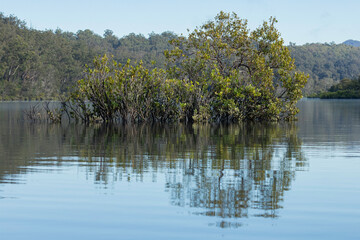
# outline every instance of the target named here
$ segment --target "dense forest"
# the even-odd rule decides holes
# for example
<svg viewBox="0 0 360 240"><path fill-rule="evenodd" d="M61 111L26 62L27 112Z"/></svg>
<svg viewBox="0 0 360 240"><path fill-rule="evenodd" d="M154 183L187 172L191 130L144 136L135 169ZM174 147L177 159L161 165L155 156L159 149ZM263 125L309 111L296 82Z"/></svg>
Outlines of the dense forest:
<svg viewBox="0 0 360 240"><path fill-rule="evenodd" d="M324 91L330 88L331 86L340 82L340 80L348 78L351 79L357 78L360 74L360 48L351 45L345 42L344 44L332 44L334 43L326 44L307 44L300 46L295 46L294 44L290 44L289 48L293 57L295 58L295 64L299 70L310 75L310 77L304 90L304 94L307 95Z"/></svg>
<svg viewBox="0 0 360 240"><path fill-rule="evenodd" d="M69 87L82 77L86 65L92 67L94 57L106 53L119 63L126 63L129 58L134 62L142 60L145 67L149 68L158 67L164 67L166 61L163 51L173 47L168 41L179 37L171 32L165 32L160 34L152 33L146 36L132 33L120 38L114 35L111 30L105 30L103 37L89 30L81 30L75 33L65 32L60 29L41 31L27 27L26 23L13 16L6 16L0 13L0 99L4 100L19 99L51 99L58 98L66 93ZM326 90L343 79L348 78L353 79L360 75L360 48L354 46L350 44L307 44L300 46L291 43L289 48L298 70L308 73L310 77L304 91L306 95Z"/></svg>
<svg viewBox="0 0 360 240"><path fill-rule="evenodd" d="M5 16L0 13L0 97L2 100L21 99L52 99L57 98L66 93L68 89L74 82L82 77L85 65L91 67L94 57L105 54L113 56L115 60L121 63L126 63L128 59L135 61L142 61L146 67L157 66L155 67L164 66L165 62L163 51L170 48L169 40L173 39L177 36L170 32L166 32L159 34L151 33L147 38L142 35L130 34L121 38L114 36L112 30L106 30L103 36L99 36L90 30L81 30L76 33L64 32L60 29L43 31L28 28L24 22L13 16Z"/></svg>
<svg viewBox="0 0 360 240"><path fill-rule="evenodd" d="M318 97L324 99L359 99L360 97L360 77L357 79L351 79L353 80L347 79L343 79L338 83L332 86L326 91L315 94L314 97Z"/></svg>

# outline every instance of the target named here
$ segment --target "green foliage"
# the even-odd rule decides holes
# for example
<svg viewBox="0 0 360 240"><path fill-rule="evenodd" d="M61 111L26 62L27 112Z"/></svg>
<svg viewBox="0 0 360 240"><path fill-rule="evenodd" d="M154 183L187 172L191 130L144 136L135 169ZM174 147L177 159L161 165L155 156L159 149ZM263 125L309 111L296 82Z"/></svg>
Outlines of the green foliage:
<svg viewBox="0 0 360 240"><path fill-rule="evenodd" d="M308 95L321 92L327 90L333 85L339 83L340 79L351 78L349 79L355 78L360 75L360 48L343 44L322 44L318 43L316 44L307 44L300 46L296 46L292 44L289 48L292 56L295 60L295 64L299 70L310 75L309 79L304 89L304 94Z"/></svg>
<svg viewBox="0 0 360 240"><path fill-rule="evenodd" d="M78 31L76 34L59 30L54 31L38 31L26 28L26 24L13 17L0 16L0 61L5 64L0 65L0 93L2 99L17 98L61 98L81 77L76 86L76 90L71 92L71 102L67 103L73 117L85 122L98 121L108 122L113 121L139 122L146 121L171 121L175 120L207 122L254 120L260 121L292 120L297 112L296 103L302 96L301 90L305 85L307 78L304 74L295 71L294 61L275 27L276 19L272 18L253 31L248 30L246 20L239 19L235 13L229 14L221 12L214 21L210 21L189 34L188 38L176 36L169 32L158 34L151 33L148 39L142 35L130 34L120 39L113 35L112 30L106 30L103 37L95 34L90 30ZM110 61L107 57L92 59L104 52L114 57ZM84 73L81 71L86 64L90 67ZM166 66L166 70L161 69Z"/></svg>
<svg viewBox="0 0 360 240"><path fill-rule="evenodd" d="M163 51L170 48L169 40L175 38L174 34L170 32L165 32L161 34L152 33L147 39L142 35L130 34L120 39L113 35L111 30L105 30L104 38L87 29L76 33L64 32L59 29L52 31L40 31L27 28L26 23L13 16L7 17L0 13L0 100L21 99L58 99L69 91L78 79L82 78L84 66L87 65L92 66L92 62L95 57L106 53L114 56L114 59L125 65L128 59L135 61L143 60L143 65L149 68L162 67L165 65L165 57Z"/></svg>
<svg viewBox="0 0 360 240"><path fill-rule="evenodd" d="M304 74L296 72L294 62L275 27L276 20L272 18L254 31L250 32L247 28L247 22L238 18L235 14L228 14L221 12L213 21L206 24L189 34L188 38L180 37L172 41L173 49L164 53L168 60L167 71L155 68L151 70L143 66L143 62L134 65L130 65L130 59L125 65L109 60L107 56L95 59L93 67L87 70L84 78L78 82L78 88L71 98L75 107L73 113L86 122L98 119L105 122L116 121L136 122L151 121L172 121L176 120L206 122L241 121L267 121L290 120L294 118L297 112L296 103L302 96L301 90L304 86L307 78ZM107 37L112 33L108 32Z"/></svg>
<svg viewBox="0 0 360 240"><path fill-rule="evenodd" d="M117 62L124 64L130 59L132 63L143 61L143 66L150 69L155 68L164 68L168 60L163 53L167 48L171 51L173 47L168 41L178 38L173 32L164 32L160 34L152 33L147 36L132 33L121 38L116 37L111 30L105 30L104 35L100 36L88 29L79 31L75 33L62 31L58 29L54 31L40 31L28 28L24 22L13 16L5 16L0 13L0 99L4 100L17 99L58 99L67 94L77 80L83 77L83 70L85 65L92 67L92 60L97 56L105 54L113 56ZM232 64L242 56L244 65L234 66L246 74L249 59L255 59L247 49L251 47L260 49L265 56L276 49L266 49L271 42L275 46L271 38L280 38L271 20L265 30L252 33L246 28L246 20L238 20L231 22L233 20L222 18L223 24L217 25L217 20L210 22L190 35L194 41L190 44L198 45L208 49L202 56L202 61L194 61L200 58L193 55L192 65L186 70L194 73L205 67L201 64L208 64L210 60L219 54L217 67L221 75L229 76ZM308 44L300 46L290 43L289 49L299 71L309 74L309 79L303 90L304 95L321 92L345 78L353 78L360 75L360 48L341 44ZM177 51L181 51L185 54L194 54L192 48L186 49L179 45ZM188 105L185 109L189 116L196 110L199 114L199 107L193 109ZM213 43L203 41L201 38L206 36L213 40ZM233 118L225 116L226 111L222 111L218 118ZM225 32L229 30L229 35L221 36L220 32ZM268 39L264 38L264 32L268 32ZM272 59L266 59L264 67ZM243 54L236 55L236 51L240 52L244 50ZM277 39L278 44L282 45L281 39ZM233 57L223 62L228 56ZM263 38L262 43L256 41ZM210 46L202 46L204 44L210 44ZM231 104L225 101L225 105ZM260 59L257 64L261 63Z"/></svg>
<svg viewBox="0 0 360 240"><path fill-rule="evenodd" d="M314 96L314 97L318 97L324 99L347 99L360 98L360 77L357 79L352 80L348 79L345 79L341 80L341 82L330 87L328 91L326 92L322 92Z"/></svg>
<svg viewBox="0 0 360 240"><path fill-rule="evenodd" d="M165 71L157 68L150 70L144 67L142 62L132 65L130 64L130 60L124 65L111 60L106 56L94 59L94 68L90 68L86 71L85 78L79 81L77 90L73 92L71 98L73 106L77 106L80 111L72 110L74 116L85 122L90 122L99 119L105 122L119 121L123 122L168 121L175 120L179 116L178 99L174 91L176 82L167 80Z"/></svg>
<svg viewBox="0 0 360 240"><path fill-rule="evenodd" d="M304 74L296 72L294 62L287 47L283 46L283 41L275 27L276 20L272 18L254 31L250 32L247 27L247 21L239 19L235 13L229 14L221 12L216 18L190 33L188 38L182 37L173 40L174 50L164 52L169 61L167 67L170 77L180 79L188 86L188 99L182 107L186 119L217 121L228 121L249 120L272 121L283 119L292 119L297 112L296 103L302 96L301 90L305 85L307 78Z"/></svg>

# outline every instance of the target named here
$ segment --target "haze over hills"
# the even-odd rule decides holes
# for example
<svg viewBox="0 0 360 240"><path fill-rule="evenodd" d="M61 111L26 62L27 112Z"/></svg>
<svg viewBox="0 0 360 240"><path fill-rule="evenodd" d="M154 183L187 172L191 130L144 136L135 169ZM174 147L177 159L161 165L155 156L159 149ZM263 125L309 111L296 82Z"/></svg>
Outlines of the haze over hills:
<svg viewBox="0 0 360 240"><path fill-rule="evenodd" d="M124 63L129 59L133 61L143 61L145 66L149 68L158 67L165 67L166 60L163 51L172 47L168 41L178 36L171 32L164 32L160 34L152 33L147 36L132 33L121 38L116 37L111 30L106 30L103 36L98 35L90 30L80 30L75 33L61 31L60 29L43 31L28 28L26 23L13 16L7 17L0 13L0 99L34 99L55 98L66 92L69 87L82 77L85 65L91 66L94 57L105 54L112 55L117 62ZM325 90L342 79L347 78L357 78L360 74L360 48L354 46L360 46L360 41L349 40L341 44L307 44L299 46L290 44L289 48L298 70L309 74L310 78L304 90L305 95Z"/></svg>

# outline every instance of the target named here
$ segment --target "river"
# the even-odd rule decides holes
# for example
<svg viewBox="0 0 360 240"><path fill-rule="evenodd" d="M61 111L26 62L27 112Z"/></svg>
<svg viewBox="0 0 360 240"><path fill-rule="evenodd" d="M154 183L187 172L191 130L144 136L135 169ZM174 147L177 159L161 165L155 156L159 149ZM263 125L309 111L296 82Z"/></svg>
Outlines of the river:
<svg viewBox="0 0 360 240"><path fill-rule="evenodd" d="M299 102L300 113L297 122L291 123L211 125L185 125L181 124L159 125L91 125L32 123L24 119L24 111L35 103L29 102L0 102L0 235L3 240L32 239L159 239L360 239L360 100L332 100L304 99Z"/></svg>

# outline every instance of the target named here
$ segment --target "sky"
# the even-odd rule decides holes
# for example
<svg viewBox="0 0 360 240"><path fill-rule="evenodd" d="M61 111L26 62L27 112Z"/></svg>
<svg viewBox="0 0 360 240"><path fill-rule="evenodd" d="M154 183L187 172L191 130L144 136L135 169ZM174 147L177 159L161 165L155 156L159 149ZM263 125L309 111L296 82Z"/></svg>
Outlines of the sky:
<svg viewBox="0 0 360 240"><path fill-rule="evenodd" d="M160 0L77 0L0 0L0 12L7 16L13 15L26 22L29 27L40 30L54 30L58 28L64 31L76 32L80 30L89 29L102 36L106 29L110 29L118 38L133 33L147 35L152 32L159 33L166 31L171 31L177 34L187 35L187 29L192 30L197 27L212 19L221 11L237 13L240 18L247 19L249 28L253 30L262 24L262 22L272 16L278 20L277 27L286 43L292 42L301 45L307 43L322 43L329 42L341 43L349 39L360 40L359 26L360 22L360 0L354 0L261 0Z"/></svg>

